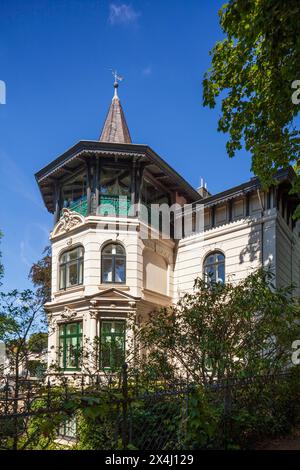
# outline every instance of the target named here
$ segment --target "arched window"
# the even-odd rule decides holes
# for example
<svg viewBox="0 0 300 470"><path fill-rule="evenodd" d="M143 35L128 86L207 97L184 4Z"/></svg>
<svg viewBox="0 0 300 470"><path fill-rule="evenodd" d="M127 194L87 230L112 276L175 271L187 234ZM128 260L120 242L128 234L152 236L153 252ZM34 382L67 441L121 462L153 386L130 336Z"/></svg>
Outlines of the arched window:
<svg viewBox="0 0 300 470"><path fill-rule="evenodd" d="M83 261L84 253L83 248L84 247L80 246L65 252L60 256L59 267L59 283L60 289L65 289L69 287L79 285L83 283Z"/></svg>
<svg viewBox="0 0 300 470"><path fill-rule="evenodd" d="M115 243L111 243L102 248L102 268L101 273L102 283L125 283L126 279L126 256L124 248L119 244Z"/></svg>
<svg viewBox="0 0 300 470"><path fill-rule="evenodd" d="M218 282L225 283L225 258L224 254L218 251L216 251L207 255L204 261L203 268L204 276L205 280L213 282Z"/></svg>

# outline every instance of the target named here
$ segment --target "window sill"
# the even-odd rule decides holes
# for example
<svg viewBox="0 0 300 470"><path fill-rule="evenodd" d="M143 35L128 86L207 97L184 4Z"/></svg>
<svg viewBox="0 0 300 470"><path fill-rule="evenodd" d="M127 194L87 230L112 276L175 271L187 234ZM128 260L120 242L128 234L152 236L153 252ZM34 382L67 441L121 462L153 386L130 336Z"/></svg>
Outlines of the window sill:
<svg viewBox="0 0 300 470"><path fill-rule="evenodd" d="M106 284L102 284L98 285L98 289L101 290L105 290L113 288L123 291L127 291L130 289L129 286L119 283L104 283Z"/></svg>
<svg viewBox="0 0 300 470"><path fill-rule="evenodd" d="M49 376L54 375L52 376L68 375L73 376L71 375L81 376L82 374L82 370L80 369L62 369L57 373L50 373L48 374Z"/></svg>
<svg viewBox="0 0 300 470"><path fill-rule="evenodd" d="M58 297L63 296L63 295L72 293L81 292L85 290L85 286L81 285L76 286L67 288L64 290L60 290L56 292L53 294L55 298Z"/></svg>
<svg viewBox="0 0 300 470"><path fill-rule="evenodd" d="M77 438L72 437L68 437L59 435L54 441L57 444L63 446L67 446L71 447L77 443Z"/></svg>

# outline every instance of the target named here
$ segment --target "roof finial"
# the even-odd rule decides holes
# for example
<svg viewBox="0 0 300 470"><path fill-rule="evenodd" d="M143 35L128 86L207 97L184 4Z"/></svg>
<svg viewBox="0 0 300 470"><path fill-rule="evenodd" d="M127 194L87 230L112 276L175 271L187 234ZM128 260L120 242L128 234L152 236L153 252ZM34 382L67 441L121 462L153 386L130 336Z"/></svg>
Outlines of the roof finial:
<svg viewBox="0 0 300 470"><path fill-rule="evenodd" d="M116 70L111 69L113 77L114 77L114 98L118 98L117 90L119 85L118 81L119 82L123 80L123 77L118 75Z"/></svg>

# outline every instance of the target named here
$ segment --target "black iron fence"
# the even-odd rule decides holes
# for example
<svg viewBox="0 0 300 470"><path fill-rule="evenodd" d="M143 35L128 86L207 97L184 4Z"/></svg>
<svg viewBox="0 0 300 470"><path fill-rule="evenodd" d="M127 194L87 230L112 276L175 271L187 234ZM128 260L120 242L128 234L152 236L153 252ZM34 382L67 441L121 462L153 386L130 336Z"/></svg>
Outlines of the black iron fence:
<svg viewBox="0 0 300 470"><path fill-rule="evenodd" d="M271 426L278 413L283 413L281 407L285 406L284 388L289 380L289 373L241 378L233 378L200 386L186 380L168 381L156 380L145 383L137 376L130 375L125 364L120 374L103 377L71 376L52 375L42 380L33 381L20 379L16 382L14 377L4 377L0 383L0 449L98 449L179 450L189 448L228 448L241 438L250 440L253 433L253 416L260 412L267 415L261 417ZM254 435L260 435L256 428ZM256 427L260 426L258 419Z"/></svg>

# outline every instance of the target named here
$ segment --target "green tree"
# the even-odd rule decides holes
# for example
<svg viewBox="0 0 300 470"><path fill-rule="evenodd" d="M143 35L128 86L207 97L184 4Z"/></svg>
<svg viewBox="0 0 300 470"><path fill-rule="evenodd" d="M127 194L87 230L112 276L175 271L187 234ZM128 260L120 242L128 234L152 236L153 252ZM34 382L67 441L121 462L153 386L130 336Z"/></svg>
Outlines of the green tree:
<svg viewBox="0 0 300 470"><path fill-rule="evenodd" d="M42 306L40 302L36 297L34 292L28 290L22 291L14 290L6 293L0 291L0 317L3 321L3 325L0 329L0 339L6 343L10 350L10 356L13 367L17 372L19 364L26 360L29 351L28 344L30 337L41 325L41 318Z"/></svg>
<svg viewBox="0 0 300 470"><path fill-rule="evenodd" d="M33 284L37 289L36 294L42 303L45 303L51 299L51 249L49 246L44 249L43 256L40 260L33 264L30 270L29 277Z"/></svg>
<svg viewBox="0 0 300 470"><path fill-rule="evenodd" d="M32 333L36 331L40 326L41 322L42 305L40 301L36 296L34 292L27 290L21 292L15 290L5 293L0 291L0 339L4 341L6 345L9 367L8 373L14 378L13 383L13 414L17 414L20 402L20 397L22 393L22 380L20 379L28 376L28 366L29 356L28 341ZM19 435L15 432L12 447L17 450ZM14 422L15 429L17 429L17 417Z"/></svg>
<svg viewBox="0 0 300 470"><path fill-rule="evenodd" d="M244 146L252 155L252 169L267 187L271 184L275 171L295 162L299 164L300 152L300 136L294 120L300 108L292 102L292 85L295 80L300 79L299 71L300 55L300 4L298 0L230 0L219 12L221 28L226 38L216 43L212 51L212 65L205 75L203 83L203 95L204 105L212 108L216 107L216 100L221 94L222 100L221 115L218 124L218 130L228 134L227 147L228 156L232 157ZM295 190L299 190L300 184L298 180ZM297 174L300 169L296 166Z"/></svg>
<svg viewBox="0 0 300 470"><path fill-rule="evenodd" d="M300 326L298 322L300 315L298 302L291 297L291 288L276 289L271 285L272 275L268 272L260 271L250 275L238 284L207 283L200 279L196 280L194 292L190 294L185 294L176 306L153 313L149 321L141 330L139 337L141 349L150 352L145 356L144 371L167 376L185 372L194 382L203 384L231 377L240 377L275 373L291 363L292 342L300 336Z"/></svg>
<svg viewBox="0 0 300 470"><path fill-rule="evenodd" d="M29 352L38 353L40 353L47 348L48 340L48 333L44 332L35 332L37 333L32 333L30 337L29 338L27 345Z"/></svg>

